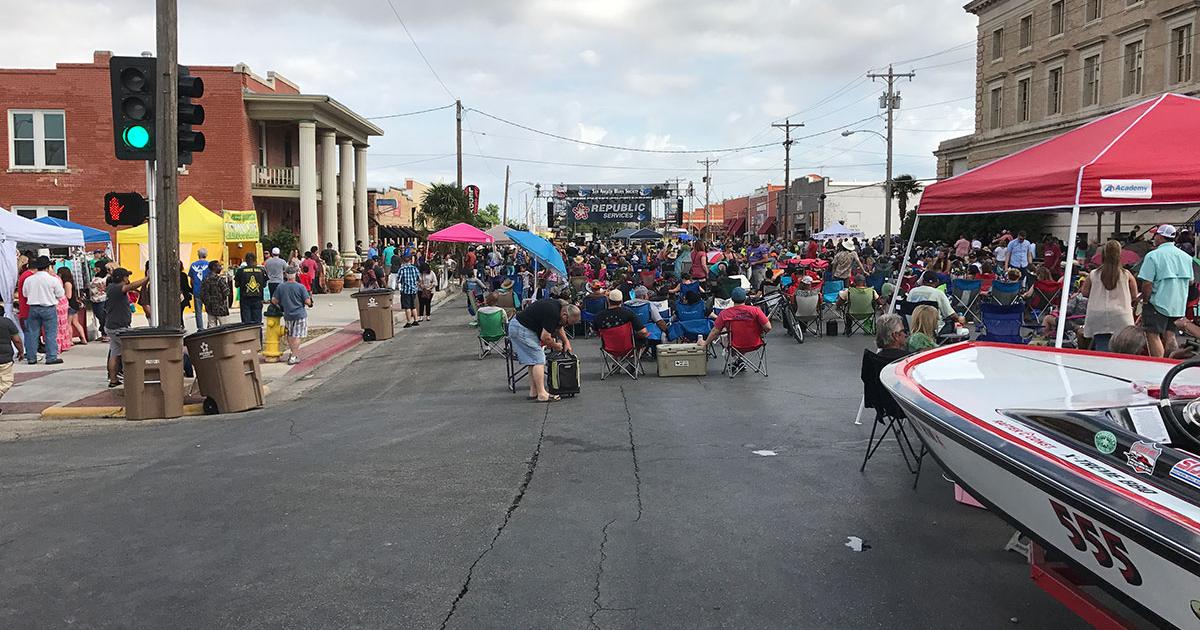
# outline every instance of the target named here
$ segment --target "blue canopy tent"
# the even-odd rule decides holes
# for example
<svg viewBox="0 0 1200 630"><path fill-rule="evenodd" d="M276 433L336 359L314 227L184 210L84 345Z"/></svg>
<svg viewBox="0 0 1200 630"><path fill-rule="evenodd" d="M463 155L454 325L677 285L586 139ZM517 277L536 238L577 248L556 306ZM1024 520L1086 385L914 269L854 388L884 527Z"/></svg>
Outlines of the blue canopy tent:
<svg viewBox="0 0 1200 630"><path fill-rule="evenodd" d="M92 243L106 243L111 242L111 238L108 232L69 221L47 216L35 218L34 221L44 224L57 227L79 231L83 233L83 239L85 244Z"/></svg>
<svg viewBox="0 0 1200 630"><path fill-rule="evenodd" d="M537 300L537 267L539 262L545 267L551 268L562 276L567 276L567 269L560 252L547 240L530 232L515 230L507 230L504 234L518 246L530 254L534 261L534 276L533 297Z"/></svg>

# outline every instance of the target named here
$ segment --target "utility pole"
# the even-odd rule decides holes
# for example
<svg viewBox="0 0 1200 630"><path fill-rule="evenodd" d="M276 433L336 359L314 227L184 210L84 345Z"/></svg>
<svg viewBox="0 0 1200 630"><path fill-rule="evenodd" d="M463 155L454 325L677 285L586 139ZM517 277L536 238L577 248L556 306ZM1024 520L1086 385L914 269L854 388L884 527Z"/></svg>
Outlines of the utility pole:
<svg viewBox="0 0 1200 630"><path fill-rule="evenodd" d="M157 277L157 305L152 309L156 325L167 327L183 327L181 310L176 306L180 301L178 188L178 120L177 103L178 87L177 0L156 0L157 66L156 125L156 170L157 188L154 224L156 238L154 244L155 251L152 255L152 272Z"/></svg>
<svg viewBox="0 0 1200 630"><path fill-rule="evenodd" d="M887 110L887 125L886 142L887 148L885 194L885 232L884 253L891 252L892 223L893 173L893 111L899 107L900 101L900 94L894 91L895 79L906 78L910 80L916 77L914 72L896 74L890 64L886 74L867 73L870 79L885 79L887 83L887 93L881 97L880 105Z"/></svg>
<svg viewBox="0 0 1200 630"><path fill-rule="evenodd" d="M506 170L504 190L504 197L502 213L502 225L507 226L507 211L509 191L510 166L506 164Z"/></svg>
<svg viewBox="0 0 1200 630"><path fill-rule="evenodd" d="M460 100L456 100L456 140L457 162L457 177L456 181L458 189L462 190L463 186L462 139L462 108Z"/></svg>
<svg viewBox="0 0 1200 630"><path fill-rule="evenodd" d="M790 132L792 128L804 127L804 123L791 124L789 119L785 119L785 123L781 124L772 124L772 127L785 129L785 139L784 143L785 153L785 176L784 199L780 217L783 227L781 231L784 239L790 242L792 237L792 230L789 222L790 210L790 186L791 182L790 173L790 148L793 142L790 136ZM768 189L768 200L769 198L769 187Z"/></svg>
<svg viewBox="0 0 1200 630"><path fill-rule="evenodd" d="M704 231L710 228L711 215L710 200L710 193L711 181L710 170L711 166L716 164L720 161L716 159L707 158L696 162L705 166L706 172L704 177L705 191L705 224Z"/></svg>

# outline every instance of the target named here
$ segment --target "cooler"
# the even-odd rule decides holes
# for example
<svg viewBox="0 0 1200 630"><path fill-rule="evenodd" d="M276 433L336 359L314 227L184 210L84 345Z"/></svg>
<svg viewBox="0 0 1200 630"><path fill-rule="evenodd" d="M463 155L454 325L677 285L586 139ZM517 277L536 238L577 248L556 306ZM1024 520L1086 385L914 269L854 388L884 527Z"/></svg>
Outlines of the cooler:
<svg viewBox="0 0 1200 630"><path fill-rule="evenodd" d="M705 376L707 372L707 351L698 344L659 344L657 348L657 359L658 375L662 377L683 376Z"/></svg>

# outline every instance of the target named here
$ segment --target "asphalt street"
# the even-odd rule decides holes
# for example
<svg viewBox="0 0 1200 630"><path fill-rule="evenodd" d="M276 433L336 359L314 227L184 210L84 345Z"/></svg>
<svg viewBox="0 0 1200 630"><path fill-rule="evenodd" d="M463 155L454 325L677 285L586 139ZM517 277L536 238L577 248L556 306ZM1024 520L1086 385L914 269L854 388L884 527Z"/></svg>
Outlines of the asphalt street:
<svg viewBox="0 0 1200 630"><path fill-rule="evenodd" d="M599 356L594 341L576 342L585 374L581 396L550 405L507 392L501 359L476 360L477 341L458 304L435 311L435 320L382 343L354 362L327 366L322 382L294 401L257 412L98 433L0 443L0 628L945 628L1083 628L1084 624L1030 582L1023 558L1001 549L1012 531L991 513L958 504L936 465L929 462L916 492L893 443L884 447L862 475L857 471L871 423L852 425L862 387L857 374L866 337L812 340L801 346L777 332L769 337L770 378L749 374L730 381L711 364L707 378L658 379L598 378ZM848 536L863 539L861 552L847 546Z"/></svg>

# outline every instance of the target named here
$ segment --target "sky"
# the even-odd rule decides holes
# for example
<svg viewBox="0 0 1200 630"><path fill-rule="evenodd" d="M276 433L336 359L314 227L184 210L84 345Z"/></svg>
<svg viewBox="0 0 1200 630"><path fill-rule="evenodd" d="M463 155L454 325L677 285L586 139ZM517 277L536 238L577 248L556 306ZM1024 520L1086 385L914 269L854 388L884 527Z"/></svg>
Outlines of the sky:
<svg viewBox="0 0 1200 630"><path fill-rule="evenodd" d="M696 204L703 204L702 159L714 157L711 198L716 201L784 181L783 131L770 126L785 119L806 125L793 131L792 177L818 172L837 181L873 182L885 179L885 143L872 133L841 136L842 129L885 130L878 99L885 86L865 76L894 64L897 72L916 71L915 80L897 82L903 99L895 124L895 173L934 178L936 162L931 153L940 141L972 132L976 18L962 10L963 0L736 0L390 0L179 0L180 63L202 65L246 63L260 76L272 70L298 84L304 93L327 94L365 117L393 116L463 102L464 182L479 185L483 204L503 202L505 165L512 167L508 216L521 221L533 207L533 183L657 183L678 178L695 183ZM20 3L20 10L7 10L0 55L5 67L51 67L57 62L89 62L94 49L132 56L154 48L154 0L0 0L0 6ZM370 142L368 182L371 187L403 186L406 177L426 182L455 181L454 108L373 120L386 134ZM697 151L673 154L596 147L537 134L497 119L574 140L652 151ZM719 150L769 144L739 151Z"/></svg>

